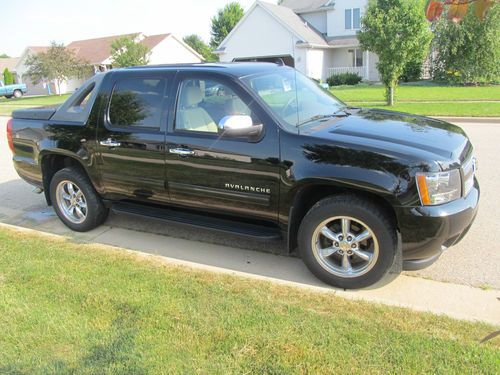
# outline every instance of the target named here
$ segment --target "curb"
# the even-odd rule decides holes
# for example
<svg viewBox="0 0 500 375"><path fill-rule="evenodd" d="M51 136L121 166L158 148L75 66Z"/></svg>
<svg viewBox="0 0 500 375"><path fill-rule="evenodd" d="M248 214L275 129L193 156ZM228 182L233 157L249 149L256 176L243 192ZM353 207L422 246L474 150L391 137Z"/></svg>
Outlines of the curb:
<svg viewBox="0 0 500 375"><path fill-rule="evenodd" d="M441 282L404 275L400 275L383 286L376 289L367 289L350 291L323 286L312 285L265 276L184 260L177 259L144 252L137 249L130 249L94 242L85 242L88 244L92 243L106 250L123 252L171 266L180 266L198 270L269 282L279 285L293 287L312 292L333 295L354 301L364 301L441 315L445 315L456 319L477 322L485 322L493 325L500 326L500 291L494 290L486 291L468 286ZM24 233L39 235L49 238L64 240L71 240L71 237L59 235L7 224L0 223L0 227Z"/></svg>

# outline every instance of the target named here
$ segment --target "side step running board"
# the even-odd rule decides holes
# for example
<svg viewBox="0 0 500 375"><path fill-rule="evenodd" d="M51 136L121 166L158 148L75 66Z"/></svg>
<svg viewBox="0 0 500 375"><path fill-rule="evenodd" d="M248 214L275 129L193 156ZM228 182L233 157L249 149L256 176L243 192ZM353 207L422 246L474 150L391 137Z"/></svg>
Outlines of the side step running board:
<svg viewBox="0 0 500 375"><path fill-rule="evenodd" d="M160 208L125 202L114 202L110 208L113 212L153 218L168 222L176 223L227 233L248 237L258 240L279 240L282 238L280 230L276 227L253 224L226 219L166 208Z"/></svg>

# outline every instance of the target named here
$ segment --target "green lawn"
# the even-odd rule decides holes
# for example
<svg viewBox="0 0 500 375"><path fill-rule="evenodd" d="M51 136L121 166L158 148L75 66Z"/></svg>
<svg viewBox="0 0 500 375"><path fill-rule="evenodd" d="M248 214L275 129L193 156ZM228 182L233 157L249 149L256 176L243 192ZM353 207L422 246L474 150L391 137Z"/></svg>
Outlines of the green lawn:
<svg viewBox="0 0 500 375"><path fill-rule="evenodd" d="M493 86L475 87L445 86L416 86L404 85L397 88L397 99L399 102L438 101L496 101L500 102L500 85ZM374 85L372 86L364 85L358 86L346 86L334 87L330 90L343 101L352 102L375 102L379 101L384 102L385 88L381 85Z"/></svg>
<svg viewBox="0 0 500 375"><path fill-rule="evenodd" d="M361 302L349 301L333 296L229 276L163 265L156 261L103 247L79 244L0 229L0 373L99 374L190 373L322 374L345 373L500 373L500 345L498 338L484 344L478 343L485 335L499 328L483 324L458 321L449 318Z"/></svg>
<svg viewBox="0 0 500 375"><path fill-rule="evenodd" d="M384 88L380 85L369 86L364 84L359 86L347 86L335 87L330 90L340 99L352 106L357 107L378 108L429 116L486 117L500 117L500 86L471 87L439 86L428 85L422 86L403 85L398 88L396 97L398 102L392 107L385 105L384 96Z"/></svg>

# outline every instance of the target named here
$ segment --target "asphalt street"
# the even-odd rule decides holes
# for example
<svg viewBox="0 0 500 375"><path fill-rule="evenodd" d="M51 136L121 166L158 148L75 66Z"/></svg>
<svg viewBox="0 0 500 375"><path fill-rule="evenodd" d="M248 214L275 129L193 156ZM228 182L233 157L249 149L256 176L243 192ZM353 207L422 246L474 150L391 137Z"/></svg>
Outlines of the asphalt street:
<svg viewBox="0 0 500 375"><path fill-rule="evenodd" d="M155 241L168 241L176 243L184 238L183 246L187 246L193 251L172 250L171 256L193 262L203 262L209 265L232 267L251 272L260 273L259 266L275 277L314 284L313 277L299 260L278 256L263 258L259 256L259 252L278 253L284 244L280 242L266 243L251 241L234 236L169 224L152 220L122 215L111 215L104 226L84 235L72 233L59 222L52 209L46 206L43 195L33 194L32 187L20 179L13 168L11 160L11 153L6 143L5 134L6 118L0 116L0 222L67 235L73 238L110 244L125 245L130 241L135 243L140 238L144 244L144 251L149 251L147 232L154 234ZM478 177L480 182L482 194L479 213L475 223L466 237L461 243L451 248L432 266L422 271L406 273L408 275L453 283L500 290L500 231L498 227L500 220L500 173L498 169L500 162L500 123L458 123L467 132L475 147L475 153L479 161Z"/></svg>

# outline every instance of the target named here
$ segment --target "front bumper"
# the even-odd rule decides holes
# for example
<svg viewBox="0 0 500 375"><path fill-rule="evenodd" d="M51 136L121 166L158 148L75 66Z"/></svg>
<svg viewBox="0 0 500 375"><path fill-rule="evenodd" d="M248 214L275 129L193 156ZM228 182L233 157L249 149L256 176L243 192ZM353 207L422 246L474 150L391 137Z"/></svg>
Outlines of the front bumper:
<svg viewBox="0 0 500 375"><path fill-rule="evenodd" d="M438 206L406 207L400 207L397 211L400 232L402 237L403 269L408 270L418 270L428 266L437 260L443 251L461 241L470 228L477 214L480 194L480 190L477 180L474 181L474 187L467 196L452 202Z"/></svg>

